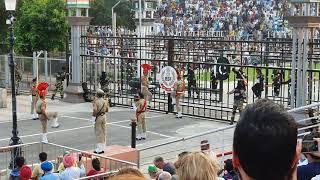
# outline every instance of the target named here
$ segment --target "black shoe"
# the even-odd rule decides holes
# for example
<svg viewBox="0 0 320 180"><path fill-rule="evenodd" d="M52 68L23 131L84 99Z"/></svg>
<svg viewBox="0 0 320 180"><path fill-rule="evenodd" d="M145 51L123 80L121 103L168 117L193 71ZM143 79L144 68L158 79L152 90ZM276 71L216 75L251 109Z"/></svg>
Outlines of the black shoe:
<svg viewBox="0 0 320 180"><path fill-rule="evenodd" d="M141 138L136 138L137 141L138 139L138 141L143 139Z"/></svg>
<svg viewBox="0 0 320 180"><path fill-rule="evenodd" d="M96 154L103 154L105 152L103 151L99 152L95 151L93 152Z"/></svg>
<svg viewBox="0 0 320 180"><path fill-rule="evenodd" d="M141 140L145 140L147 139L143 137L142 139L141 137Z"/></svg>
<svg viewBox="0 0 320 180"><path fill-rule="evenodd" d="M54 100L54 97L56 96L52 95L51 100Z"/></svg>

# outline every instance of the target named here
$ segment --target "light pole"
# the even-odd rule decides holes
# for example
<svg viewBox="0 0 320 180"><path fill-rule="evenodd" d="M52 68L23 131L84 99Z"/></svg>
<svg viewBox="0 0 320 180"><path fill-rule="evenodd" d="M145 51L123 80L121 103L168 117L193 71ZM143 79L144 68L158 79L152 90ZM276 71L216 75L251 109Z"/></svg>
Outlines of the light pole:
<svg viewBox="0 0 320 180"><path fill-rule="evenodd" d="M5 0L5 3L6 9L10 14L10 19L7 20L7 24L10 25L9 29L10 35L9 39L10 43L9 61L9 65L11 74L11 78L12 108L12 117L13 121L12 136L10 140L10 146L12 146L20 144L21 142L20 138L18 137L17 122L16 98L15 81L15 65L13 57L13 48L14 42L13 25L14 21L13 12L15 11L16 5L16 0ZM14 161L15 157L21 154L20 152L21 152L19 148L14 148L11 152L11 157L10 168L14 168Z"/></svg>

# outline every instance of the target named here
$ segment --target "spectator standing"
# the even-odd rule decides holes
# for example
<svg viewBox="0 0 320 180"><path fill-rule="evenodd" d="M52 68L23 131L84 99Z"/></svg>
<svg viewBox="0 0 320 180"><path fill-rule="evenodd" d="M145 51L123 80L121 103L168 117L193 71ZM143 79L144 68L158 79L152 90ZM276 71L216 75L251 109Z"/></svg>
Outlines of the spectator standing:
<svg viewBox="0 0 320 180"><path fill-rule="evenodd" d="M249 180L253 179L264 180L288 180L295 179L296 175L296 168L299 157L301 145L297 141L297 126L293 117L288 114L281 106L274 103L270 100L265 99L261 99L250 105L248 105L241 115L234 132L233 147L233 165L239 172L242 180Z"/></svg>
<svg viewBox="0 0 320 180"><path fill-rule="evenodd" d="M14 162L15 166L13 170L11 171L10 175L9 180L19 180L20 172L21 168L25 165L25 161L24 157L19 157L19 156L15 158Z"/></svg>
<svg viewBox="0 0 320 180"><path fill-rule="evenodd" d="M63 162L65 169L61 174L60 177L61 180L65 180L76 179L85 176L85 169L83 164L80 165L80 169L79 167L73 167L74 163L75 162L73 157L69 155L68 155L63 158Z"/></svg>
<svg viewBox="0 0 320 180"><path fill-rule="evenodd" d="M52 172L53 168L53 164L51 162L47 161L41 163L41 168L44 173L43 176L40 177L40 180L58 180L60 179L58 175L57 175Z"/></svg>
<svg viewBox="0 0 320 180"><path fill-rule="evenodd" d="M91 176L103 173L105 172L103 168L102 169L100 163L99 159L96 158L92 160L92 165L93 169L88 172L87 176ZM94 178L94 180L98 180L100 178Z"/></svg>
<svg viewBox="0 0 320 180"><path fill-rule="evenodd" d="M40 164L35 166L32 173L32 179L37 180L44 174L43 170L41 168L41 163L45 162L46 160L47 162L47 153L43 152L42 151L39 155Z"/></svg>
<svg viewBox="0 0 320 180"><path fill-rule="evenodd" d="M20 179L21 180L30 180L31 178L32 172L31 168L27 166L23 166L20 171L20 177L19 175Z"/></svg>
<svg viewBox="0 0 320 180"><path fill-rule="evenodd" d="M309 180L317 175L319 175L320 173L320 152L307 152L302 154L307 158L308 162L308 164L304 165L298 167L297 172L297 179L300 180ZM319 138L319 135L316 131L314 134L314 132L310 134L304 136L303 141L313 141L315 137L316 138ZM302 151L304 151L303 148Z"/></svg>
<svg viewBox="0 0 320 180"><path fill-rule="evenodd" d="M168 172L172 175L176 174L176 170L173 164L169 162L166 163L162 157L156 157L154 161L154 165L158 168L163 170L164 171Z"/></svg>

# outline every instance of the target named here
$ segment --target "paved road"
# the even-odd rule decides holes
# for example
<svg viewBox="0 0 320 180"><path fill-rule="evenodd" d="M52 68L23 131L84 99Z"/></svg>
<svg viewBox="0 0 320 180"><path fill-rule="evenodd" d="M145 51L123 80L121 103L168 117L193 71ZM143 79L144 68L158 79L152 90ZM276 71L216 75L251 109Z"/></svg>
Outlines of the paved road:
<svg viewBox="0 0 320 180"><path fill-rule="evenodd" d="M95 141L93 127L90 121L91 104L86 103L74 105L63 103L59 101L51 102L51 111L56 111L60 112L59 122L62 125L56 129L49 127L48 140L54 143L83 150L93 150ZM221 122L210 121L203 119L197 119L189 117L185 117L182 119L176 119L175 115L155 112L148 112L147 117L148 136L147 140L137 142L137 148L140 149L161 143L171 141L183 137L185 137L226 126L228 124ZM113 107L108 115L107 136L107 145L115 145L130 146L131 142L131 135L130 118L134 114L129 108ZM40 141L41 137L41 128L39 120L33 120L29 119L30 115L26 114L25 116L21 115L18 122L19 135L24 143ZM181 147L175 145L182 146L189 144L184 149L199 149L201 138L208 139L208 136L203 136L200 138L196 138L191 141L186 141L179 144L170 144L170 154L167 149L155 148L143 152L144 159L142 163L147 165L155 156L165 152L165 157L169 154L170 158L175 157L181 151ZM7 119L1 119L0 124L0 146L8 146L11 135L12 122L10 117ZM218 138L212 138L213 143L217 143L221 140ZM232 132L227 136L232 138Z"/></svg>

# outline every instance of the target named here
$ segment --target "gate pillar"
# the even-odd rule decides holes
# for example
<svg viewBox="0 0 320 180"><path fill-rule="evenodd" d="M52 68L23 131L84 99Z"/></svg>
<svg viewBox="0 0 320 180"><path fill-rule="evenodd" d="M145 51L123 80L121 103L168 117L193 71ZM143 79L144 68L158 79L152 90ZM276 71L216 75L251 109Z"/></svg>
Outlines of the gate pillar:
<svg viewBox="0 0 320 180"><path fill-rule="evenodd" d="M88 15L89 4L89 0L85 0L80 2L72 0L67 0L68 20L71 27L71 81L68 85L64 92L66 97L62 101L73 103L77 103L84 102L82 85L81 84L81 71L80 50L81 50L80 45L81 31L82 27L88 26L91 19Z"/></svg>

